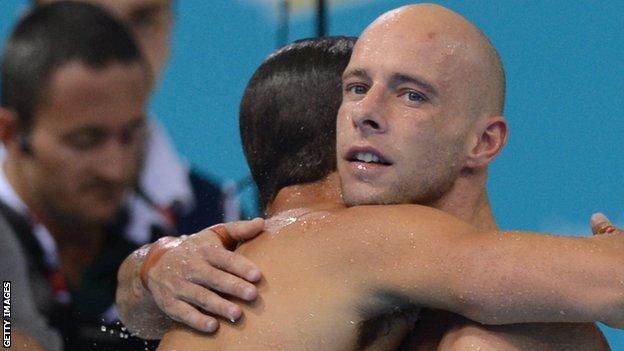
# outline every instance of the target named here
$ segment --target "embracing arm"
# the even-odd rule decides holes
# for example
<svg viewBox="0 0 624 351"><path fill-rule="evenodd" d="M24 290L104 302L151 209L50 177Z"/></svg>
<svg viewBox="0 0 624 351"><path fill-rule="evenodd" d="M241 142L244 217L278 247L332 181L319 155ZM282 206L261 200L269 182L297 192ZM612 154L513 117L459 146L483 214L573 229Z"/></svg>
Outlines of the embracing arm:
<svg viewBox="0 0 624 351"><path fill-rule="evenodd" d="M362 260L366 267L376 266L385 267L382 274L371 274L371 269L362 269L361 274L367 279L367 288L402 292L419 305L448 310L485 324L499 324L541 322L586 322L601 321L615 328L624 328L624 235L618 233L584 238L559 237L525 232L481 232L451 216L429 208L410 205L396 206L370 206L348 209L346 219L351 225L350 233L366 233L366 241L356 237L348 241L356 257Z"/></svg>
<svg viewBox="0 0 624 351"><path fill-rule="evenodd" d="M225 248L217 234L208 228L185 239L168 238L155 244L146 245L128 256L119 269L116 301L120 319L130 331L145 339L159 339L171 324L172 320L184 323L195 329L206 332L214 332L218 327L218 321L207 313L199 311L198 307L210 313L233 320L238 319L242 313L239 306L227 300L211 290L217 291L249 301L256 297L257 291L252 283L260 280L260 271L255 265L245 258ZM264 229L264 221L260 219L250 221L242 221L231 223L225 225L231 237L237 240L249 240ZM164 244L170 246L161 257L149 264L150 269L141 271L152 247Z"/></svg>
<svg viewBox="0 0 624 351"><path fill-rule="evenodd" d="M149 291L143 287L139 274L140 268L150 247L151 244L142 247L134 252L123 261L118 273L118 285L116 295L117 307L120 319L130 331L145 339L157 339L161 337L171 324L170 320L167 316L156 304Z"/></svg>
<svg viewBox="0 0 624 351"><path fill-rule="evenodd" d="M598 327L593 323L536 323L505 325L500 326L494 325L484 325L467 320L457 316L454 325L445 334L438 347L438 351L489 350L529 350L546 349L570 351L574 350L583 351L606 351L611 350L606 339ZM592 234L597 235L612 232L616 229L603 214L595 214L591 220Z"/></svg>

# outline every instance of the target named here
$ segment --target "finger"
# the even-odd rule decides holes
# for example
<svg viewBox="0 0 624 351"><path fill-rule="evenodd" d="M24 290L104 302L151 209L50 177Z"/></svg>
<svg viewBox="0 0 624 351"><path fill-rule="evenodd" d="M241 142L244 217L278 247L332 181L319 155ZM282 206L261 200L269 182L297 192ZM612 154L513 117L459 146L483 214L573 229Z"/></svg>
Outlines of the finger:
<svg viewBox="0 0 624 351"><path fill-rule="evenodd" d="M591 223L592 233L596 235L611 233L615 232L617 229L604 214L600 213L596 213L592 215L590 223Z"/></svg>
<svg viewBox="0 0 624 351"><path fill-rule="evenodd" d="M244 241L252 239L264 230L265 221L261 218L256 218L252 220L250 220L233 222L224 224L227 230L230 237L235 240L240 241Z"/></svg>
<svg viewBox="0 0 624 351"><path fill-rule="evenodd" d="M209 265L207 263L202 267L197 267L186 275L186 279L192 282L223 293L248 301L255 299L257 295L257 290L254 285L236 276L220 270Z"/></svg>
<svg viewBox="0 0 624 351"><path fill-rule="evenodd" d="M213 292L201 286L190 283L185 283L183 289L180 289L176 296L181 299L196 306L201 308L207 312L221 316L232 321L236 321L242 315L242 311L239 306L227 300Z"/></svg>
<svg viewBox="0 0 624 351"><path fill-rule="evenodd" d="M261 276L261 271L254 263L245 257L235 252L230 251L223 248L205 247L205 259L214 267L229 272L250 282L256 282L260 280Z"/></svg>
<svg viewBox="0 0 624 351"><path fill-rule="evenodd" d="M219 324L215 318L207 315L199 311L194 307L183 301L178 300L173 303L166 312L172 319L178 322L183 323L194 329L209 333L215 332L218 328Z"/></svg>

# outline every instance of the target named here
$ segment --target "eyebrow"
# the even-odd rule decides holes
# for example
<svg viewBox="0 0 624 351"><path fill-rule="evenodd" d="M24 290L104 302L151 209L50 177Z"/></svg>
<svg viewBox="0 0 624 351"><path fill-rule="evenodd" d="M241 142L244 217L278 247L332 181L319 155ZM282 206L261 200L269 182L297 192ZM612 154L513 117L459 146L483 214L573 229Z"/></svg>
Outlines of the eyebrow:
<svg viewBox="0 0 624 351"><path fill-rule="evenodd" d="M418 76L400 73L396 73L392 75L391 80L392 82L396 82L396 84L409 83L415 84L421 87L429 92L434 97L438 97L438 92L436 88L432 84L428 82L423 78Z"/></svg>
<svg viewBox="0 0 624 351"><path fill-rule="evenodd" d="M361 69L350 69L352 70L348 70L343 73L342 79L345 80L352 77L362 78L370 80L370 77L366 71L367 70Z"/></svg>
<svg viewBox="0 0 624 351"><path fill-rule="evenodd" d="M70 137L81 134L88 133L96 133L105 134L104 128L98 125L85 125L77 128L73 130L68 131L61 137ZM147 122L145 114L141 114L134 120L130 121L122 126L121 127L122 130L134 129L148 127L148 122Z"/></svg>

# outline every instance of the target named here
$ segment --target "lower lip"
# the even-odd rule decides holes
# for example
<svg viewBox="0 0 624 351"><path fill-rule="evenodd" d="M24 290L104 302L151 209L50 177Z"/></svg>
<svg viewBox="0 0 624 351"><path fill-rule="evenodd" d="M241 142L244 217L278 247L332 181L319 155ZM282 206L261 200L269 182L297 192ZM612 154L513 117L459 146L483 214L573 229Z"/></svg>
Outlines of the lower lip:
<svg viewBox="0 0 624 351"><path fill-rule="evenodd" d="M348 161L349 168L354 174L369 175L373 175L378 174L386 170L390 166L385 164L375 163L370 163L355 161Z"/></svg>

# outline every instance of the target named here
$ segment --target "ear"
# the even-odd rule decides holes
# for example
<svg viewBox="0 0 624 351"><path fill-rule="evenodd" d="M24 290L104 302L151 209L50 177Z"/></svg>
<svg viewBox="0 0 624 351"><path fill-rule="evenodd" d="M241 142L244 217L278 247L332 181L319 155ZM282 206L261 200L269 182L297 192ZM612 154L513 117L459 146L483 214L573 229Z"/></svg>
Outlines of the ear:
<svg viewBox="0 0 624 351"><path fill-rule="evenodd" d="M483 121L478 122L474 142L468 153L466 161L466 166L472 168L485 167L498 155L506 143L508 134L508 126L504 116L488 116L483 118Z"/></svg>
<svg viewBox="0 0 624 351"><path fill-rule="evenodd" d="M17 118L16 113L11 109L0 107L0 140L2 141L6 148L10 148L12 144L16 144L18 135Z"/></svg>

